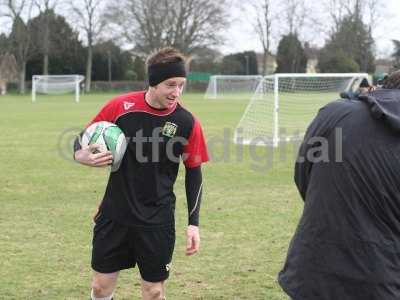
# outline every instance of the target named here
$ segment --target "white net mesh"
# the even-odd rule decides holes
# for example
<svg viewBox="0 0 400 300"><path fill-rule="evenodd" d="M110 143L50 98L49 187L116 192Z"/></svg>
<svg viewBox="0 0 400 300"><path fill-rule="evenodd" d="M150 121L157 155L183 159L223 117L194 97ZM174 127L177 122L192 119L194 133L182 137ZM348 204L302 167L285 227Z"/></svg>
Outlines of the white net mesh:
<svg viewBox="0 0 400 300"><path fill-rule="evenodd" d="M353 90L358 86L360 81L368 76L367 74L353 74L298 75L299 76L294 75L274 75L264 77L260 83L250 101L250 102L235 131L235 142L247 144L257 143L270 144L277 146L279 142L295 140L301 139L305 132L308 125L321 107L329 102L340 98L339 93L345 91Z"/></svg>
<svg viewBox="0 0 400 300"><path fill-rule="evenodd" d="M34 89L36 93L47 94L61 94L71 92L76 90L77 85L79 89L79 83L84 80L84 76L80 75L44 75L40 76L36 74L33 78Z"/></svg>
<svg viewBox="0 0 400 300"><path fill-rule="evenodd" d="M258 85L263 77L260 75L215 75L211 76L209 82L205 96L206 99L212 99L227 98L231 99L238 98L248 99L250 95L254 93Z"/></svg>

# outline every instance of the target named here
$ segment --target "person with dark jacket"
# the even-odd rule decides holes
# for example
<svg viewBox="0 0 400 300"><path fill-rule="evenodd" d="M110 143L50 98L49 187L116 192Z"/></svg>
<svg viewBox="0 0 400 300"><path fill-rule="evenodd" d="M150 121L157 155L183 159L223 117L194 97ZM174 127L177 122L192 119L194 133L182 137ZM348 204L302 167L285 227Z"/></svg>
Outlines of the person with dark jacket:
<svg viewBox="0 0 400 300"><path fill-rule="evenodd" d="M330 103L321 109L309 127L299 151L295 167L295 182L304 202L304 210L288 250L286 261L278 277L278 281L285 292L294 300L400 300L400 70L386 78L383 88L360 96L356 99L338 100Z"/></svg>

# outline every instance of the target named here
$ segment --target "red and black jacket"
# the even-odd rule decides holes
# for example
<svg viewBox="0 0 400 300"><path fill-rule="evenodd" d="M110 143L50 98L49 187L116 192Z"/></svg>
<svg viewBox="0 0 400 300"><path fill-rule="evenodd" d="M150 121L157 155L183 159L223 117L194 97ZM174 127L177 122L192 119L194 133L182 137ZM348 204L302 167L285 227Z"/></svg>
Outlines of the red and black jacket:
<svg viewBox="0 0 400 300"><path fill-rule="evenodd" d="M128 141L127 149L120 167L117 171L111 173L100 209L107 217L129 226L163 226L174 222L175 196L173 188L177 175L180 161L182 161L187 169L199 167L203 162L209 161L203 132L199 121L187 110L178 103L172 107L161 110L149 106L145 100L145 91L125 94L117 97L108 102L88 125L100 121L107 121L117 124L124 133Z"/></svg>

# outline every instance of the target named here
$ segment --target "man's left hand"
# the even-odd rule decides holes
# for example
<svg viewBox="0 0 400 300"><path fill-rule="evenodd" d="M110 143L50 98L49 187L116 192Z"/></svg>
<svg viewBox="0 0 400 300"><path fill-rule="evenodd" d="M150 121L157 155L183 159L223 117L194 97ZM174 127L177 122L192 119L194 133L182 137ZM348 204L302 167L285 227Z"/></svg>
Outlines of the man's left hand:
<svg viewBox="0 0 400 300"><path fill-rule="evenodd" d="M187 229L187 234L186 232L187 237L186 250L186 255L189 256L190 256L198 252L199 251L200 243L200 239L199 228L198 226L190 225L189 225Z"/></svg>

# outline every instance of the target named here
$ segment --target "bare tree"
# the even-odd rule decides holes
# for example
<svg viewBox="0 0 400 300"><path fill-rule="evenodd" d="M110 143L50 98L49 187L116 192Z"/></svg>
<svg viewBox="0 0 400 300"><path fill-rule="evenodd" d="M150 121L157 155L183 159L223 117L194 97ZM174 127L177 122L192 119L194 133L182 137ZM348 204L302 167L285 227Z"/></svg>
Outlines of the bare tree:
<svg viewBox="0 0 400 300"><path fill-rule="evenodd" d="M50 15L50 11L54 11L57 4L58 0L34 0L34 4L42 16L42 22L40 22L40 28L37 28L37 30L42 33L38 36L41 40L39 44L41 48L40 50L43 55L43 74L45 75L49 74L49 57L51 41L50 40L51 31L49 13Z"/></svg>
<svg viewBox="0 0 400 300"><path fill-rule="evenodd" d="M271 0L259 0L253 4L253 8L256 15L255 22L254 20L253 26L263 49L263 57L262 70L262 74L265 75L267 70L267 60L270 53L272 29L273 16L272 15L272 4Z"/></svg>
<svg viewBox="0 0 400 300"><path fill-rule="evenodd" d="M285 17L288 25L289 33L290 34L297 34L301 32L305 23L307 15L306 4L307 3L303 0L288 0L284 3L283 10L283 14Z"/></svg>
<svg viewBox="0 0 400 300"><path fill-rule="evenodd" d="M333 22L333 32L337 32L343 20L346 15L346 11L349 9L346 6L349 1L339 0L328 0L324 3L324 7L327 12L329 12L329 15Z"/></svg>
<svg viewBox="0 0 400 300"><path fill-rule="evenodd" d="M367 23L369 28L369 31L372 36L373 33L373 29L376 28L383 16L383 10L385 9L386 5L385 3L379 0L363 0L367 2L366 3L368 15L367 17L368 17Z"/></svg>
<svg viewBox="0 0 400 300"><path fill-rule="evenodd" d="M107 21L104 17L103 4L106 2L103 0L82 0L78 1L72 1L70 5L81 30L83 30L87 44L88 49L87 56L86 64L86 68L85 91L90 93L91 85L92 68L93 54L93 46L100 36L101 33L105 26Z"/></svg>
<svg viewBox="0 0 400 300"><path fill-rule="evenodd" d="M109 20L118 26L122 37L128 42L134 45L135 49L138 54L147 54L155 49L165 46L173 46L188 54L194 53L197 49L222 43L222 38L219 34L227 23L226 6L226 1L202 0L177 0L173 1L163 0L122 0L117 3L112 4L107 10L109 11Z"/></svg>
<svg viewBox="0 0 400 300"><path fill-rule="evenodd" d="M382 11L385 6L384 2L380 0L325 0L323 4L325 11L329 12L329 16L333 22L333 32L337 32L344 19L345 18L351 16L361 19L367 24L371 30L377 25L379 21L382 16Z"/></svg>
<svg viewBox="0 0 400 300"><path fill-rule="evenodd" d="M28 0L0 0L0 11L2 15L12 20L12 30L9 38L10 40L10 51L15 58L17 66L19 87L19 93L25 93L26 64L30 57L33 53L29 23L32 14L33 2Z"/></svg>
<svg viewBox="0 0 400 300"><path fill-rule="evenodd" d="M374 28L376 28L379 21L382 16L382 10L385 5L381 0L327 0L325 3L326 10L328 11L333 24L331 36L338 32L345 21L350 19L356 24L360 24L366 28L366 32L365 36L358 36L356 37L358 41L350 40L348 41L349 45L358 45L360 48L360 59L359 63L362 70L366 70L370 69L371 61L367 52L373 49L374 43L373 37L374 33Z"/></svg>

